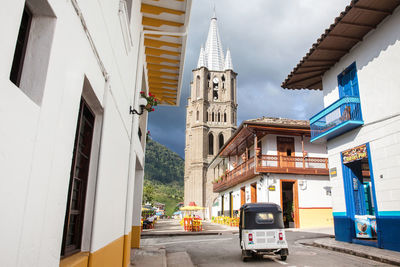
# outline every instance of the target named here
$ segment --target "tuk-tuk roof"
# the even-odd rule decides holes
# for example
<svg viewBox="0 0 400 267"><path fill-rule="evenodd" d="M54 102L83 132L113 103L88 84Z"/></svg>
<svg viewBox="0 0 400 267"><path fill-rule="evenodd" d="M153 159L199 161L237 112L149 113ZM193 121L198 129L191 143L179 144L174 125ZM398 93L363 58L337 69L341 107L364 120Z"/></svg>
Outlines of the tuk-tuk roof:
<svg viewBox="0 0 400 267"><path fill-rule="evenodd" d="M278 212L282 212L282 210L280 206L274 203L245 203L241 208L241 210L243 210L247 212L252 211L256 212L259 211L265 211Z"/></svg>
<svg viewBox="0 0 400 267"><path fill-rule="evenodd" d="M282 215L282 210L280 206L274 203L250 203L244 204L241 208L240 219L241 221L240 225L240 229L283 229L284 227ZM270 223L257 223L256 218L258 213L262 213L264 212L273 213L274 220ZM244 215L244 220L242 219Z"/></svg>

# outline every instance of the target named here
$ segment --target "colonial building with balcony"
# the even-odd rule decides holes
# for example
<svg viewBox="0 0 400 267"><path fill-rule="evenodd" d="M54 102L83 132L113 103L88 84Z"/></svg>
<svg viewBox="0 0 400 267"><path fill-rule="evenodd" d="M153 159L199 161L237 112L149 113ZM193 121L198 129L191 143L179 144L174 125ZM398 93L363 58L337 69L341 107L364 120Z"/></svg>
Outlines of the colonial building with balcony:
<svg viewBox="0 0 400 267"><path fill-rule="evenodd" d="M326 153L325 144L314 144L310 142L310 129L308 121L277 118L263 118L244 121L233 135L220 150L209 166L208 172L213 178L213 191L219 195L214 201L211 211L213 216L223 215L233 217L237 216L237 211L243 203L266 202L272 202L281 205L284 214L286 227L320 227L333 225L330 190L330 185L328 173L328 161Z"/></svg>
<svg viewBox="0 0 400 267"><path fill-rule="evenodd" d="M337 240L400 251L400 233L398 229L400 222L400 89L399 61L400 57L400 2L389 0L374 1L359 0L351 2L329 28L325 31L283 83L282 87L289 89L306 89L323 90L323 100L325 108L310 119L311 135L311 143L326 142L329 160L330 178L332 186L333 213L335 229L335 236Z"/></svg>

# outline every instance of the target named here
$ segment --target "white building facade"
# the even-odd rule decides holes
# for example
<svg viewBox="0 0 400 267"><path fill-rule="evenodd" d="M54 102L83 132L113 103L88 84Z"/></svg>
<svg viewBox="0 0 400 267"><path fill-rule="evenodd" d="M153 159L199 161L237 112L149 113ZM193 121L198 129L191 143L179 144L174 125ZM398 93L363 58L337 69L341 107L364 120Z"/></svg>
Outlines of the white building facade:
<svg viewBox="0 0 400 267"><path fill-rule="evenodd" d="M400 57L400 11L398 2L382 1L375 3L360 0L352 2L330 28L328 33L314 45L315 50L329 44L332 49L343 49L342 53L335 56L331 53L323 55L310 52L283 84L284 87L292 89L299 88L323 89L325 108L310 119L313 143L327 140L332 189L334 222L336 240L400 251L400 235L398 229L400 222L400 106L398 102L400 95L399 87L400 81L398 64ZM331 58L331 63L326 65L317 79L297 76L302 67L323 56ZM333 41L330 34L343 34L346 29L348 41L340 40ZM308 77L316 76L314 74L308 73Z"/></svg>
<svg viewBox="0 0 400 267"><path fill-rule="evenodd" d="M7 0L2 2L0 17L2 40L0 44L0 84L0 120L1 124L0 139L1 155L0 204L4 219L0 223L1 266L129 266L131 247L139 247L145 142L147 129L147 110L141 115L129 113L133 110L139 111L140 91L156 95L160 104L175 105L179 102L180 86L191 1L165 1L161 3L143 0L97 1ZM172 82L168 80L168 76L174 77ZM176 92L170 95L168 90Z"/></svg>
<svg viewBox="0 0 400 267"><path fill-rule="evenodd" d="M208 172L214 174L213 189L218 195L214 200L211 210L211 217L222 216L236 217L241 206L246 203L267 202L276 203L282 207L286 227L308 228L313 227L328 227L333 225L330 184L328 174L328 161L324 144L310 144L310 129L307 121L263 117L259 119L245 121L225 144L211 163Z"/></svg>

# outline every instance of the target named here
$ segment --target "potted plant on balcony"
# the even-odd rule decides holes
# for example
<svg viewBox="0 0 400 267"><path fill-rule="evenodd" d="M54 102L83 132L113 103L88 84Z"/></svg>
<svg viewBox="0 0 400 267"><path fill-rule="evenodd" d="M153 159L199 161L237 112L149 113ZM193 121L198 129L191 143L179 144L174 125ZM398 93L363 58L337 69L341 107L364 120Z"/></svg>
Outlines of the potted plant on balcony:
<svg viewBox="0 0 400 267"><path fill-rule="evenodd" d="M158 102L158 101L155 97L155 95L154 95L149 92L148 96L146 96L145 92L141 91L140 93L141 97L147 100L147 103L144 108L149 112L155 111L154 107L157 106Z"/></svg>

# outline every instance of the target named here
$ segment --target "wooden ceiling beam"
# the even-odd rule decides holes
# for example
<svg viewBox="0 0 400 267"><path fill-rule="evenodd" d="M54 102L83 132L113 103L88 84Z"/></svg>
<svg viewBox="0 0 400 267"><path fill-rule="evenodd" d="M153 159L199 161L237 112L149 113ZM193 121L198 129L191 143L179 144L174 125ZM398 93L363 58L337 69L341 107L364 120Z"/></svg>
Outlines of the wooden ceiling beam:
<svg viewBox="0 0 400 267"><path fill-rule="evenodd" d="M180 52L171 51L162 49L159 49L147 47L145 49L145 54L148 55L153 55L158 56L165 55L180 56Z"/></svg>
<svg viewBox="0 0 400 267"><path fill-rule="evenodd" d="M354 37L355 36L350 36L338 34L334 34L330 33L326 38L332 37L335 38L339 38L352 40L357 41L362 41L362 38Z"/></svg>
<svg viewBox="0 0 400 267"><path fill-rule="evenodd" d="M342 53L346 53L350 50L346 49L342 49L332 48L327 48L317 47L314 49L324 51L341 52Z"/></svg>
<svg viewBox="0 0 400 267"><path fill-rule="evenodd" d="M314 68L321 67L325 67L329 68L331 66L329 65L323 64L325 65L321 65L309 66L302 66L298 67L298 69L303 68Z"/></svg>
<svg viewBox="0 0 400 267"><path fill-rule="evenodd" d="M171 105L175 105L176 104L172 101L171 100L160 97L159 99L162 101L167 103Z"/></svg>
<svg viewBox="0 0 400 267"><path fill-rule="evenodd" d="M159 77L149 77L149 83L153 81L156 82L164 82L174 84L178 84L178 80L176 79L159 78L157 78Z"/></svg>
<svg viewBox="0 0 400 267"><path fill-rule="evenodd" d="M159 15L162 13L167 13L177 15L181 15L185 14L185 12L180 10L171 9L163 7L151 5L143 3L142 2L141 8L141 12L146 13L157 15Z"/></svg>
<svg viewBox="0 0 400 267"><path fill-rule="evenodd" d="M326 68L322 68L314 70L300 71L299 71L295 73L296 75L300 74L304 74L308 73L325 71L329 69L327 66Z"/></svg>
<svg viewBox="0 0 400 267"><path fill-rule="evenodd" d="M183 23L172 21L159 19L143 16L142 19L142 25L144 26L148 26L159 27L164 25L176 27L180 27L184 25Z"/></svg>
<svg viewBox="0 0 400 267"><path fill-rule="evenodd" d="M152 75L161 76L165 76L176 77L180 75L177 73L167 72L163 71L149 70L148 73L149 76L154 76Z"/></svg>
<svg viewBox="0 0 400 267"><path fill-rule="evenodd" d="M352 26L362 27L371 29L375 29L376 27L376 26L368 24L360 23L346 22L341 20L339 23L340 24Z"/></svg>
<svg viewBox="0 0 400 267"><path fill-rule="evenodd" d="M178 66L162 65L158 64L154 64L148 63L147 66L148 69L154 69L158 70L165 69L175 70L179 70L179 67Z"/></svg>
<svg viewBox="0 0 400 267"><path fill-rule="evenodd" d="M163 88L157 87L151 87L150 90L162 91L171 92L176 92L176 90L172 89Z"/></svg>
<svg viewBox="0 0 400 267"><path fill-rule="evenodd" d="M358 6L356 5L352 7L352 8L360 10L373 12L375 13L379 13L387 15L391 15L392 13L392 11L383 9L372 8L370 7Z"/></svg>
<svg viewBox="0 0 400 267"><path fill-rule="evenodd" d="M165 46L178 48L182 46L182 45L178 43L174 43L165 41L157 40L146 38L144 40L144 45L147 46L155 47L159 48Z"/></svg>
<svg viewBox="0 0 400 267"><path fill-rule="evenodd" d="M172 89L175 89L176 87L176 85L162 83L154 82L149 82L149 86L152 87L159 87L163 88L164 87L168 87Z"/></svg>
<svg viewBox="0 0 400 267"><path fill-rule="evenodd" d="M291 82L286 84L287 85L289 85L297 83L311 79L319 77L321 77L321 74L316 74L318 75L315 75L301 79L294 81Z"/></svg>
<svg viewBox="0 0 400 267"><path fill-rule="evenodd" d="M156 88L152 87L154 88L150 88L150 91L160 93L175 94L177 94L177 91L176 90L160 89Z"/></svg>
<svg viewBox="0 0 400 267"><path fill-rule="evenodd" d="M318 81L307 86L306 88L309 88L318 84L322 82L322 80Z"/></svg>
<svg viewBox="0 0 400 267"><path fill-rule="evenodd" d="M336 62L336 60L321 59L307 59L308 62Z"/></svg>
<svg viewBox="0 0 400 267"><path fill-rule="evenodd" d="M154 64L167 63L178 64L181 62L178 60L172 59L160 57L150 56L146 56L146 61L149 63L156 63Z"/></svg>

